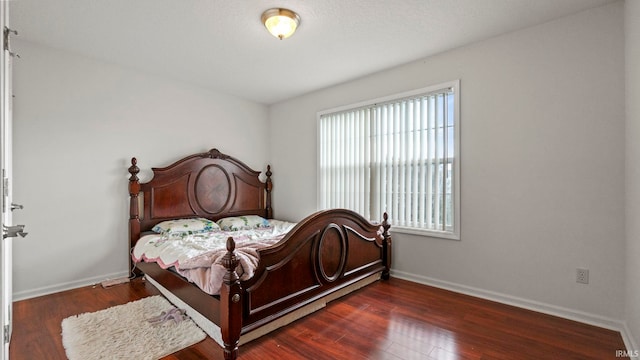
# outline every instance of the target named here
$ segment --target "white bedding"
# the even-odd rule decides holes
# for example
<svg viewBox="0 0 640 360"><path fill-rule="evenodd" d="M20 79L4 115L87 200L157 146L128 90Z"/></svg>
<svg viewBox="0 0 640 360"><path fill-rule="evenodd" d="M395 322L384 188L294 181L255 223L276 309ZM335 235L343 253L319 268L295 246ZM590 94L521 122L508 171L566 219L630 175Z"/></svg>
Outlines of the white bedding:
<svg viewBox="0 0 640 360"><path fill-rule="evenodd" d="M236 243L236 255L239 261L236 271L242 280L246 280L252 277L258 262L258 249L274 245L286 235L296 224L277 220L269 220L270 227L235 231L218 231L188 236L184 238L168 238L158 234L145 235L137 242L132 252L132 257L135 262L156 262L163 270L173 266L177 272L198 286L204 291L213 295L219 294L222 279L226 270L220 261L226 252L226 241L231 235Z"/></svg>

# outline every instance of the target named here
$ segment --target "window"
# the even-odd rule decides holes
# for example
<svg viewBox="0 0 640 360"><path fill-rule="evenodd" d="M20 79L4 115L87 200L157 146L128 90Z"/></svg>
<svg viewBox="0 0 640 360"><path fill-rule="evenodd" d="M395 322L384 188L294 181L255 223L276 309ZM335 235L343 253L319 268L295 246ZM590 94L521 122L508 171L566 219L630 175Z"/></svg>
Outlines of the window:
<svg viewBox="0 0 640 360"><path fill-rule="evenodd" d="M319 179L318 202L321 209L332 208L345 208L353 210L370 219L380 219L386 211L395 231L459 239L460 206L459 175L459 80L436 86L319 113Z"/></svg>

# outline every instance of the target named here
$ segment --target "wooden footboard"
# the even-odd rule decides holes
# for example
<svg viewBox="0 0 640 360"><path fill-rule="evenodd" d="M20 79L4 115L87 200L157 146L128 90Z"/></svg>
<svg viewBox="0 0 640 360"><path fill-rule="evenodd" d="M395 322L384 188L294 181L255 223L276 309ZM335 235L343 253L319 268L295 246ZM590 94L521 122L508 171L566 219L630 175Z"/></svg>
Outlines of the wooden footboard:
<svg viewBox="0 0 640 360"><path fill-rule="evenodd" d="M228 304L229 313L222 321L221 325L226 358L234 360L238 350L237 345L241 334L245 334L327 296L337 292L374 274L379 274L384 278L388 278L390 263L390 245L389 226L385 212L383 224L372 224L356 213L346 209L333 209L318 212L304 219L295 227L277 244L271 247L259 250L260 261L254 276L246 281L237 281L235 270L236 262L229 261L224 285L220 295L223 313L227 307L224 303ZM227 259L235 259L233 239L229 238Z"/></svg>
<svg viewBox="0 0 640 360"><path fill-rule="evenodd" d="M342 209L317 212L301 221L280 243L275 246L259 251L260 262L254 276L246 282L241 283L246 300L244 304L244 330L248 331L285 312L291 311L372 274L384 272L388 268L383 258L383 229L381 225L373 225L354 212Z"/></svg>

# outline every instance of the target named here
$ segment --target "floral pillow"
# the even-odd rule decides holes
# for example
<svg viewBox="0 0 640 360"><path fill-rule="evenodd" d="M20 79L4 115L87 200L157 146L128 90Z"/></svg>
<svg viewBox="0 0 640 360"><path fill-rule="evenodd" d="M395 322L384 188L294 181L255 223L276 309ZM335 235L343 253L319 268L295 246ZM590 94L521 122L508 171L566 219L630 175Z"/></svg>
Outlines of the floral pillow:
<svg viewBox="0 0 640 360"><path fill-rule="evenodd" d="M271 227L268 220L256 215L246 215L248 216L229 217L221 219L217 221L217 225L224 231L234 231L251 229L260 228L266 228Z"/></svg>
<svg viewBox="0 0 640 360"><path fill-rule="evenodd" d="M203 218L191 218L189 219L180 219L164 221L155 225L152 229L152 231L171 237L184 237L190 235L211 232L220 230L220 227L216 223L211 220Z"/></svg>

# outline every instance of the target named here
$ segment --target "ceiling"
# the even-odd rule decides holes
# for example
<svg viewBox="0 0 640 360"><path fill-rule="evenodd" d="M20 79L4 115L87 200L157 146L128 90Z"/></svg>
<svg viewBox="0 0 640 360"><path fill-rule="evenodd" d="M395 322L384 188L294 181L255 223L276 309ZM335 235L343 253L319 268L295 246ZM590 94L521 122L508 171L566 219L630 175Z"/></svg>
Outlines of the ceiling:
<svg viewBox="0 0 640 360"><path fill-rule="evenodd" d="M196 84L203 87L265 104L271 104L490 37L548 21L613 1L607 0L304 0L10 0L10 23L22 39L161 76ZM284 7L295 11L302 17L299 29L291 38L279 40L268 33L260 21L261 12L272 7Z"/></svg>

